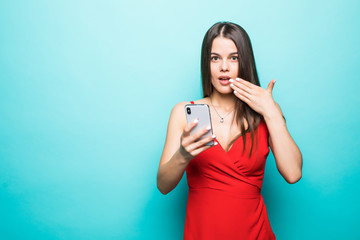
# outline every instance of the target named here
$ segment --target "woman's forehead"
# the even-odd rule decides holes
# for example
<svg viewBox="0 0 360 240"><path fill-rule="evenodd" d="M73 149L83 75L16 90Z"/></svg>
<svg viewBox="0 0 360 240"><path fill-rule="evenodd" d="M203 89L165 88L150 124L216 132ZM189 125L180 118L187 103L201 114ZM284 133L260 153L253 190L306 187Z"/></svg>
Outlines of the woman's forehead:
<svg viewBox="0 0 360 240"><path fill-rule="evenodd" d="M223 54L227 54L237 52L237 48L235 44L231 39L222 37L216 37L213 41L211 51L211 53Z"/></svg>

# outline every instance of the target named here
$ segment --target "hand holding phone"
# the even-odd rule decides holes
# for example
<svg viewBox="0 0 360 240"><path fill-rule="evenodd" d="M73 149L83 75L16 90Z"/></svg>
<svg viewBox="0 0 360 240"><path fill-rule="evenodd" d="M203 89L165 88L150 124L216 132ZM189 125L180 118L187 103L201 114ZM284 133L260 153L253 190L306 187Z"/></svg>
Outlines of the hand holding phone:
<svg viewBox="0 0 360 240"><path fill-rule="evenodd" d="M203 128L210 127L209 131L205 134L200 137L200 140L210 136L213 135L211 120L209 108L210 107L206 104L187 104L186 106L185 104L186 116L187 122L188 124L193 121L197 118L198 120L198 124L191 130L190 135L194 135L194 133ZM213 145L214 141L213 140L207 143L205 144L207 145Z"/></svg>
<svg viewBox="0 0 360 240"><path fill-rule="evenodd" d="M193 158L203 151L218 143L213 140L215 137L213 134L210 115L209 108L208 104L186 104L185 107L186 118L188 124L184 130L181 139L181 144L180 149L184 156L189 159Z"/></svg>

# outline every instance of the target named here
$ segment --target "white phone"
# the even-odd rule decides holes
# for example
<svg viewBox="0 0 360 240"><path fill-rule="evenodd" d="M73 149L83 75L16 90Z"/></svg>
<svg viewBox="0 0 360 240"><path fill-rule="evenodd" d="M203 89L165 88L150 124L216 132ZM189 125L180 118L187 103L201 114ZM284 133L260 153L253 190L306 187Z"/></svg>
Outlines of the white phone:
<svg viewBox="0 0 360 240"><path fill-rule="evenodd" d="M213 135L210 112L209 107L207 104L189 104L185 105L185 110L187 122L188 124L192 122L193 122L197 117L199 121L197 125L191 130L190 135L192 135L196 132L200 130L209 126L211 127L210 131L209 131L205 134L201 136L199 140ZM213 140L209 142L204 145L210 146L214 145L214 140Z"/></svg>

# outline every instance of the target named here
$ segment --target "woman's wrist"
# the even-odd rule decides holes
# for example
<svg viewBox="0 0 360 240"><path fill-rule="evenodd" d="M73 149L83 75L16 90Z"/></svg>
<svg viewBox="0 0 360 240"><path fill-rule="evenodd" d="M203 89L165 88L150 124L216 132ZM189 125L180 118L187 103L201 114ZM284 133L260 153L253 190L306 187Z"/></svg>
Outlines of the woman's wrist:
<svg viewBox="0 0 360 240"><path fill-rule="evenodd" d="M263 116L266 122L266 120L268 120L280 118L282 118L282 114L276 106L275 106L264 113Z"/></svg>
<svg viewBox="0 0 360 240"><path fill-rule="evenodd" d="M183 165L183 164L187 165L193 157L188 153L186 152L184 148L180 146L176 153L178 154L178 157L177 158L179 162L179 164Z"/></svg>

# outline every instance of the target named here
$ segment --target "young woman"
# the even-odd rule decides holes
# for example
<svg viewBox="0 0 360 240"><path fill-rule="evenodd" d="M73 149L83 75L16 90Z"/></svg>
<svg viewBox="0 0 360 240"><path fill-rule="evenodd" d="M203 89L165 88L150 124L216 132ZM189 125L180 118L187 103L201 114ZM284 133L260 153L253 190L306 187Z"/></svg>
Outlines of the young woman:
<svg viewBox="0 0 360 240"><path fill-rule="evenodd" d="M196 120L187 125L184 106L190 102L181 102L175 105L171 112L164 149L160 161L157 177L157 186L161 193L166 194L176 187L186 170L189 189L185 223L184 239L208 240L215 239L259 239L264 240L276 239L269 222L265 205L260 192L262 185L266 160L270 147L274 155L277 167L280 173L288 183L296 183L302 177L302 154L287 130L285 119L279 106L273 99L272 94L275 80L271 80L266 90L261 88L258 77L250 39L244 29L236 24L228 22L218 22L207 31L202 44L201 63L203 98L190 103L209 105L213 131L214 135L200 140L201 136L208 132L210 128L204 128L190 136L190 131L197 124ZM215 144L211 146L203 145L213 140Z"/></svg>

